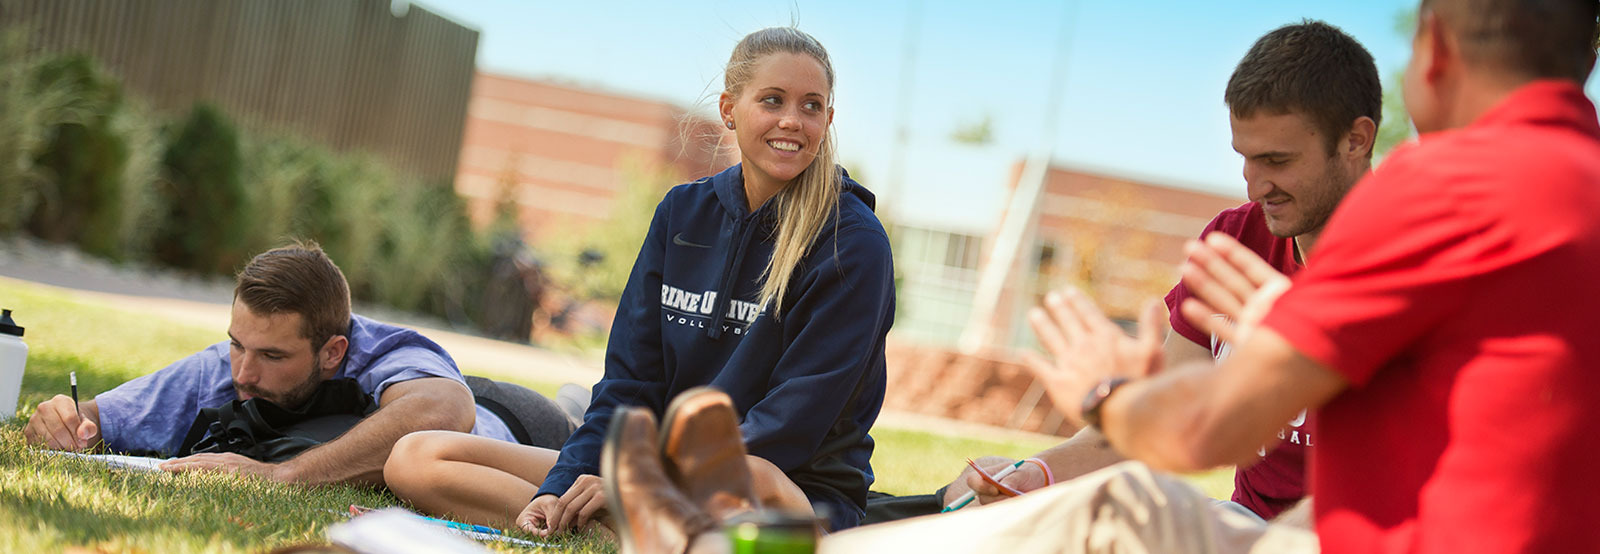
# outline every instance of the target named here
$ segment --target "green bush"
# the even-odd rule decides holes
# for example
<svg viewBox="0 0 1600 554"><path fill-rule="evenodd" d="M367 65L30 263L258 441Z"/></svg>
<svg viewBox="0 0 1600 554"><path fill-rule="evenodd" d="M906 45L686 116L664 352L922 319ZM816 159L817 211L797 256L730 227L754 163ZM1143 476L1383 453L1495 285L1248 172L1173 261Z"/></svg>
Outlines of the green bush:
<svg viewBox="0 0 1600 554"><path fill-rule="evenodd" d="M57 88L68 91L67 112L74 116L51 127L50 141L35 160L46 176L40 202L33 213L28 226L35 235L48 240L76 242L88 252L114 259L124 259L142 252L155 211L151 191L157 172L155 165L158 150L153 119L126 101L119 83L88 56L73 53L45 61L36 74L39 90Z"/></svg>
<svg viewBox="0 0 1600 554"><path fill-rule="evenodd" d="M243 137L244 178L248 185L253 223L249 242L252 253L280 245L291 237L316 240L343 269L355 298L401 309L432 314L462 325L476 322L476 307L469 302L467 291L478 290L491 262L479 237L468 221L465 204L447 183L426 184L396 172L375 159L360 155L336 155L308 141L282 135L258 135Z"/></svg>
<svg viewBox="0 0 1600 554"><path fill-rule="evenodd" d="M162 168L161 164L164 147L161 134L163 123L151 110L139 102L130 100L114 114L109 123L113 133L123 137L126 153L120 177L117 206L119 212L109 234L90 234L81 238L80 243L89 251L120 261L134 260L147 258L157 229L166 210L157 192Z"/></svg>
<svg viewBox="0 0 1600 554"><path fill-rule="evenodd" d="M254 254L298 238L316 240L343 269L356 299L443 317L456 324L476 324L480 318L476 290L481 292L493 261L482 234L472 229L464 202L447 183L424 183L364 154L344 154L296 136L241 127L218 107L203 102L169 124L123 93L120 83L85 55L36 56L28 52L24 33L0 33L0 234L24 228L45 239L77 242L85 251L116 260L146 259L205 274L230 274Z"/></svg>
<svg viewBox="0 0 1600 554"><path fill-rule="evenodd" d="M246 240L249 252L257 252L281 245L291 238L315 239L343 269L356 298L370 298L371 277L383 234L382 217L395 178L382 165L362 158L331 154L327 149L296 137L264 134L244 137L241 144L251 223Z"/></svg>
<svg viewBox="0 0 1600 554"><path fill-rule="evenodd" d="M0 234L8 234L22 229L38 204L41 188L47 184L45 171L34 162L50 140L52 127L69 117L71 91L59 83L39 83L35 76L44 59L28 50L27 43L28 33L20 27L10 27L0 32Z"/></svg>
<svg viewBox="0 0 1600 554"><path fill-rule="evenodd" d="M220 109L208 103L200 103L195 106L178 126L162 160L167 178L161 191L167 215L157 235L155 253L158 260L173 266L209 273L229 273L247 259L246 245L250 207L242 179L239 139L234 125Z"/></svg>
<svg viewBox="0 0 1600 554"><path fill-rule="evenodd" d="M428 186L418 183L403 183L398 186L385 222L385 243L378 266L389 269L374 275L373 290L375 299L400 309L416 311L425 310L446 316L446 298L461 299L464 295L463 284L477 268L464 263L470 260L477 241L465 216L465 205L450 187ZM427 305L430 296L438 297L431 307Z"/></svg>
<svg viewBox="0 0 1600 554"><path fill-rule="evenodd" d="M69 91L70 110L78 116L51 126L49 141L35 162L45 172L51 185L42 189L42 199L29 221L30 231L41 238L58 242L73 241L88 234L113 232L119 212L116 208L120 173L127 156L126 147L121 137L110 131L110 118L123 101L119 83L99 70L91 59L80 53L51 59L40 66L35 76L41 89L57 84Z"/></svg>
<svg viewBox="0 0 1600 554"><path fill-rule="evenodd" d="M305 143L277 136L247 135L241 138L241 152L243 160L243 177L250 199L251 231L247 239L247 251L259 252L284 244L293 238L312 237L307 231L311 218L309 214L312 204L309 194L326 171L326 156Z"/></svg>

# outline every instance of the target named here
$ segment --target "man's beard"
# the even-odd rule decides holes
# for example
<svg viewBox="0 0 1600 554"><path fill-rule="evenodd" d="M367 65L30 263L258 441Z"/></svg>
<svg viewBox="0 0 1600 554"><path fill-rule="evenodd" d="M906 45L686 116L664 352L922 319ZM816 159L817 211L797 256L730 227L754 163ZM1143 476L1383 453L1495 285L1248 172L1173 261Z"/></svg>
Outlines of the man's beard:
<svg viewBox="0 0 1600 554"><path fill-rule="evenodd" d="M323 380L320 373L314 364L307 380L281 394L266 391L253 386L242 384L236 381L233 383L236 391L249 394L253 397L264 399L288 410L295 410L300 408L309 400Z"/></svg>
<svg viewBox="0 0 1600 554"><path fill-rule="evenodd" d="M1298 196L1295 200L1302 205L1303 217L1293 228L1271 230L1274 235L1283 238L1293 237L1323 229L1332 215L1355 182L1337 159L1330 159L1326 171L1319 177L1315 186L1308 188L1315 193Z"/></svg>

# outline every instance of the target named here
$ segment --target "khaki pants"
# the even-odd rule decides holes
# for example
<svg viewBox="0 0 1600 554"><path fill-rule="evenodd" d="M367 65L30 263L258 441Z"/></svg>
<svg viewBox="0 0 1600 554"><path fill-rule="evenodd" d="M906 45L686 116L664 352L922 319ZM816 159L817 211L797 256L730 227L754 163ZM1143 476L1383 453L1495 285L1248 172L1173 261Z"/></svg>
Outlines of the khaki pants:
<svg viewBox="0 0 1600 554"><path fill-rule="evenodd" d="M857 528L829 536L820 542L818 553L897 552L1097 553L1312 554L1319 552L1316 536L1307 529L1268 524L1218 505L1196 489L1174 477L1157 473L1136 462L1125 462L1091 474L993 505Z"/></svg>

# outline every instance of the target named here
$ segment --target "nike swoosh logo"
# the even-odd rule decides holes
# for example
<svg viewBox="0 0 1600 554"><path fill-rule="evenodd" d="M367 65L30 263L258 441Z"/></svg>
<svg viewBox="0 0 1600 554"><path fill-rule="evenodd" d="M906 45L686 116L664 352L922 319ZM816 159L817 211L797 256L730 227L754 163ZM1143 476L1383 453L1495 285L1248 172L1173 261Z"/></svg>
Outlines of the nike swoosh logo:
<svg viewBox="0 0 1600 554"><path fill-rule="evenodd" d="M697 248L710 249L711 245L700 244L688 241L682 238L682 233L679 233L673 237L673 243L676 245Z"/></svg>

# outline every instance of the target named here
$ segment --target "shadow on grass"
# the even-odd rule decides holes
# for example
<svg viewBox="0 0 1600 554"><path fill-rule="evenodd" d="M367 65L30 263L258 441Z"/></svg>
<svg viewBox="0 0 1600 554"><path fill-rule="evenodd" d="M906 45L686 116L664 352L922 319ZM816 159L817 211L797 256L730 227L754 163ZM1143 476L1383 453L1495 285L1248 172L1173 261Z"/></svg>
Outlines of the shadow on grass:
<svg viewBox="0 0 1600 554"><path fill-rule="evenodd" d="M323 531L330 524L344 521L345 508L352 504L387 506L399 503L388 493L351 486L301 487L218 474L171 474L109 469L99 463L56 456L23 444L18 422L0 427L0 515L0 533L23 537L42 550L55 550L74 545L103 544L142 545L135 550L153 551L176 550L209 551L225 544L246 551L275 546L324 542Z"/></svg>
<svg viewBox="0 0 1600 554"><path fill-rule="evenodd" d="M18 407L19 415L25 417L31 415L36 405L58 394L70 394L69 372L77 372L79 399L86 401L148 371L137 371L130 368L97 366L75 355L50 352L30 354L22 384Z"/></svg>
<svg viewBox="0 0 1600 554"><path fill-rule="evenodd" d="M182 528L172 521L148 516L130 516L98 506L86 506L69 502L64 495L35 494L9 490L0 490L0 512L9 512L12 519L34 521L38 531L57 536L64 544L90 544L144 533L140 531L152 531L159 534L170 533ZM245 543L239 542L234 546L245 547Z"/></svg>
<svg viewBox="0 0 1600 554"><path fill-rule="evenodd" d="M405 505L387 491L349 485L305 487L218 474L175 474L111 469L96 462L57 456L23 444L19 422L0 425L0 536L8 536L25 551L59 551L70 546L87 546L108 551L159 552L205 552L234 549L253 552L291 545L326 544L325 529L348 519L348 507L353 504L377 508ZM614 552L614 546L598 536L583 534L540 539L517 530L507 530L511 536L550 544L555 552ZM486 546L499 551L524 552L522 548L491 543Z"/></svg>

